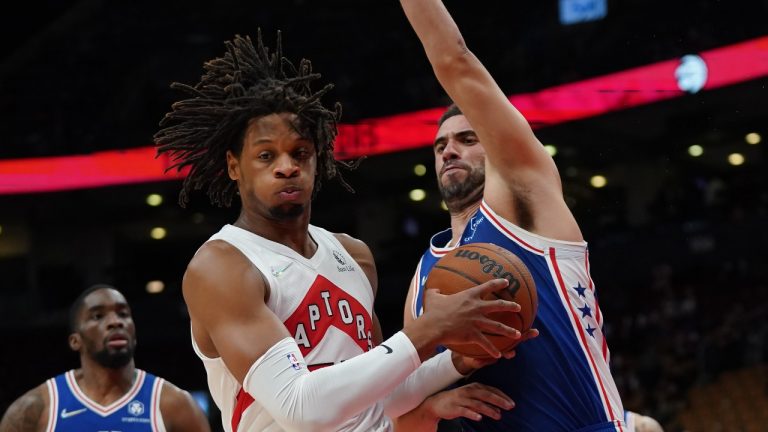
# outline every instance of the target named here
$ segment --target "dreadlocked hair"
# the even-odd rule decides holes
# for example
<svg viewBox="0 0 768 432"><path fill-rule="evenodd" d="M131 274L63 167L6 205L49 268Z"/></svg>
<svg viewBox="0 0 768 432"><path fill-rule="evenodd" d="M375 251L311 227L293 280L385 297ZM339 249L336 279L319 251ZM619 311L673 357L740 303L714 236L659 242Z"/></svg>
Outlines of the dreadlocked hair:
<svg viewBox="0 0 768 432"><path fill-rule="evenodd" d="M309 85L321 76L313 72L310 61L302 58L297 69L282 53L281 32L277 34L276 50L272 53L264 46L260 28L257 33L257 47L252 44L250 37L235 36L234 40L225 42L227 53L204 64L204 75L194 87L176 82L170 86L188 93L191 97L175 103L160 123L161 129L153 136L158 155L168 152L172 165L166 170L190 168L179 196L179 204L185 208L191 191L203 189L207 184L207 194L214 205L230 207L238 185L227 176L226 151L241 154L246 127L251 119L276 113L294 113L297 117L297 132L314 142L317 155L317 174L315 178L315 194L323 181L337 177L345 189L353 191L338 171L338 167L355 168L357 164L334 159L333 148L342 107L337 102L332 111L323 106L319 99L334 87L330 83L314 93Z"/></svg>

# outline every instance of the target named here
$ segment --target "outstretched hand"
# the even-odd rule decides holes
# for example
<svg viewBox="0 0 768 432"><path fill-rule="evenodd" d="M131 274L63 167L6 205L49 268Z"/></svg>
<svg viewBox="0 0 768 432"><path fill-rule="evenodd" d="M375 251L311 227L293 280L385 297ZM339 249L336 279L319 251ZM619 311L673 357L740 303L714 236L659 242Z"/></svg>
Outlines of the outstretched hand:
<svg viewBox="0 0 768 432"><path fill-rule="evenodd" d="M440 392L427 398L423 403L430 413L440 419L448 420L463 417L473 420L479 420L484 416L497 420L501 419L501 410L508 410L514 408L514 402L505 394L497 388L477 383L471 383L458 388Z"/></svg>

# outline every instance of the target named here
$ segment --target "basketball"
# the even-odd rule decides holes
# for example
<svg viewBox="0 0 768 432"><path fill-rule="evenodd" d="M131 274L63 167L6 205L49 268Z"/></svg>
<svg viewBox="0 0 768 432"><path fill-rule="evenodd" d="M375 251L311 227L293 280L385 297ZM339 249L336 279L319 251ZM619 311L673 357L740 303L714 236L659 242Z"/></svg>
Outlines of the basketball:
<svg viewBox="0 0 768 432"><path fill-rule="evenodd" d="M488 243L471 243L454 249L437 261L428 275L425 285L425 289L439 289L442 294L450 295L476 286L493 279L503 278L509 280L509 285L506 289L488 294L485 299L500 298L518 303L521 307L520 312L495 312L486 316L523 332L531 328L537 311L538 303L535 283L526 265L513 253L499 246ZM488 358L489 354L476 344L454 344L445 346L453 351L469 357ZM485 336L502 352L511 350L520 340L506 337L485 332ZM428 310L429 305L424 303L424 310Z"/></svg>

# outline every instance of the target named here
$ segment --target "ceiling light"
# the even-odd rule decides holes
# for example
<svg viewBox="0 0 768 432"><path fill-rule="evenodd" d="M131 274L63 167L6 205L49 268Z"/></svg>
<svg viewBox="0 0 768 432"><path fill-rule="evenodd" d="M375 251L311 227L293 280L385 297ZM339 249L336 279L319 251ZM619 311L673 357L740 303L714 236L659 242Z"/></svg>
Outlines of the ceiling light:
<svg viewBox="0 0 768 432"><path fill-rule="evenodd" d="M692 146L688 147L688 152L690 156L694 157L698 157L702 155L704 151L702 146L698 145L690 145Z"/></svg>
<svg viewBox="0 0 768 432"><path fill-rule="evenodd" d="M731 153L728 157L728 162L732 165L737 166L742 165L745 161L745 159L743 155L739 153Z"/></svg>
<svg viewBox="0 0 768 432"><path fill-rule="evenodd" d="M164 290L165 286L163 281L159 280L151 280L153 281L149 281L146 285L146 290L148 293L155 294L161 293Z"/></svg>
<svg viewBox="0 0 768 432"><path fill-rule="evenodd" d="M607 185L607 178L601 175L595 175L591 177L590 182L591 185L596 188L601 188Z"/></svg>
<svg viewBox="0 0 768 432"><path fill-rule="evenodd" d="M162 195L152 193L154 194L149 194L146 198L146 203L150 206L155 207L161 205L163 201L163 199Z"/></svg>
<svg viewBox="0 0 768 432"><path fill-rule="evenodd" d="M155 227L150 231L150 235L152 239L158 240L162 239L166 237L167 233L166 229L162 227Z"/></svg>
<svg viewBox="0 0 768 432"><path fill-rule="evenodd" d="M425 199L426 197L426 192L422 189L414 189L409 192L409 198L413 201L421 201Z"/></svg>
<svg viewBox="0 0 768 432"><path fill-rule="evenodd" d="M753 132L752 133L748 133L745 137L746 142L751 145L755 145L760 143L762 139L761 135L759 133Z"/></svg>
<svg viewBox="0 0 768 432"><path fill-rule="evenodd" d="M415 175L419 176L423 176L426 174L427 170L426 166L422 164L418 164L414 166L413 170Z"/></svg>

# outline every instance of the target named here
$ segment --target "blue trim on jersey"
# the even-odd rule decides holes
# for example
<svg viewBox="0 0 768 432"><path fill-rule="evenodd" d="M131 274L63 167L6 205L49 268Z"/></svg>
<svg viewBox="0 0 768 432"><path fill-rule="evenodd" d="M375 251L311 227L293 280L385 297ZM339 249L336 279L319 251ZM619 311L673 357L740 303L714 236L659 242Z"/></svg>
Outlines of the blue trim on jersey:
<svg viewBox="0 0 768 432"><path fill-rule="evenodd" d="M577 335L574 330L568 312L561 301L557 282L552 277L546 258L522 247L503 233L478 210L461 237L460 245L481 242L494 243L516 254L527 266L536 284L539 304L533 327L540 331L540 336L517 347L516 357L510 360L501 359L497 363L478 370L468 378L466 382L478 382L499 388L515 401L516 407L509 411L502 411L502 418L498 421L484 417L480 422L462 419L463 430L486 431L585 431L617 431L616 425L608 418L589 364ZM421 314L424 281L438 258L428 249L421 259L417 293L415 297L416 313ZM437 248L445 246L452 237L451 229L434 235L430 243ZM589 281L581 281L586 287Z"/></svg>
<svg viewBox="0 0 768 432"><path fill-rule="evenodd" d="M136 395L111 413L106 415L102 415L84 404L75 396L68 385L66 373L54 377L56 386L58 403L56 418L56 426L55 431L108 431L135 432L154 431L152 424L153 420L152 415L153 409L152 402L153 388L157 377L145 372L144 382Z"/></svg>

